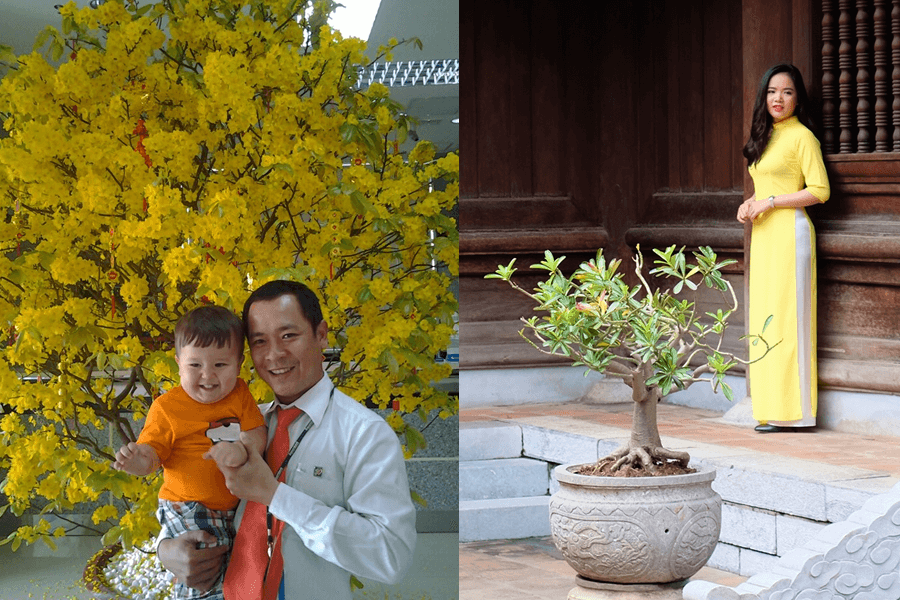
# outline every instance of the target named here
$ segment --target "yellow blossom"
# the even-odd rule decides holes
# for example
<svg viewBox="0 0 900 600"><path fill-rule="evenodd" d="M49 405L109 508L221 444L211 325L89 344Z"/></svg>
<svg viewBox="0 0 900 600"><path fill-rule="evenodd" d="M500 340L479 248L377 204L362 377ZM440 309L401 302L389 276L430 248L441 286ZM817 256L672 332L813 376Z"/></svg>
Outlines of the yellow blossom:
<svg viewBox="0 0 900 600"><path fill-rule="evenodd" d="M386 419L397 431L405 432L401 413L437 409L445 417L456 412L456 400L429 384L448 373L431 358L448 345L458 307L448 279L458 272L458 234L451 214L459 200L457 155L440 156L428 142L393 149L406 118L380 82L358 90L354 73L367 62L364 41L343 38L327 26L312 32L308 20L287 28L299 3L282 0L265 3L266 11L249 10L247 0L157 3L141 15L142 3L104 2L96 9L69 3L59 10L68 21L64 48L53 35L47 49L62 51L62 62L29 53L0 82L0 108L9 137L0 140L0 246L0 402L12 411L0 417L0 469L8 473L4 494L18 514L35 505L67 510L103 499L93 514L95 524L113 525L125 543L144 541L159 529L153 513L161 477L132 478L108 466L118 444L134 438L153 398L179 382L171 332L183 313L207 301L239 311L252 290L273 278L304 281L320 296L329 328L329 344L342 350L330 365L337 385L359 400L392 409ZM241 370L258 402L271 401L272 393L246 360ZM59 533L41 525L20 528L13 543L30 543ZM113 506L131 507L121 515Z"/></svg>

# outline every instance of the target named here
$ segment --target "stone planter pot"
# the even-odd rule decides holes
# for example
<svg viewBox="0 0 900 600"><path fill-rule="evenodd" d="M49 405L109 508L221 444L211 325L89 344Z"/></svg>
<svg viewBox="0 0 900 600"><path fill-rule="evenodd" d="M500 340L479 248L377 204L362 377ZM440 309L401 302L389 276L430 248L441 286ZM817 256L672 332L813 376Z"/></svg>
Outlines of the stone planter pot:
<svg viewBox="0 0 900 600"><path fill-rule="evenodd" d="M569 564L582 578L602 582L636 584L673 582L691 577L707 562L718 542L721 519L721 497L710 487L716 471L708 470L691 474L660 477L621 478L577 475L571 471L580 465L560 465L554 472L561 488L550 500L550 523L554 542Z"/></svg>

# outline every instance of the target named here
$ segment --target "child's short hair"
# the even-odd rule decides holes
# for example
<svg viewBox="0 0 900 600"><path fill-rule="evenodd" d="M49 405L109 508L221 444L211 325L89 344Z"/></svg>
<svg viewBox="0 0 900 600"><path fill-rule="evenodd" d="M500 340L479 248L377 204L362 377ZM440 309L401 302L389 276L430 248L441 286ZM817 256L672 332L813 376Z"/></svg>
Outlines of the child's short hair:
<svg viewBox="0 0 900 600"><path fill-rule="evenodd" d="M229 344L235 345L238 356L243 355L243 330L240 318L226 308L219 306L200 306L190 311L181 318L176 326L174 335L176 354L185 346L192 345L203 348L211 346L214 342L219 349Z"/></svg>

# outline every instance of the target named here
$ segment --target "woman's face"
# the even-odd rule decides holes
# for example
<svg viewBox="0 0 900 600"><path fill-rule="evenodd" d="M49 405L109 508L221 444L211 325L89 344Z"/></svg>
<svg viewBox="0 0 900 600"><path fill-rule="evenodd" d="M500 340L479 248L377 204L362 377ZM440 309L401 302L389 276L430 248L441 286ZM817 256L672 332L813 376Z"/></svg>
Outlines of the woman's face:
<svg viewBox="0 0 900 600"><path fill-rule="evenodd" d="M792 116L796 107L797 100L797 96L793 81L787 73L779 73L771 77L768 85L766 101L768 112L772 117L774 122L779 122Z"/></svg>

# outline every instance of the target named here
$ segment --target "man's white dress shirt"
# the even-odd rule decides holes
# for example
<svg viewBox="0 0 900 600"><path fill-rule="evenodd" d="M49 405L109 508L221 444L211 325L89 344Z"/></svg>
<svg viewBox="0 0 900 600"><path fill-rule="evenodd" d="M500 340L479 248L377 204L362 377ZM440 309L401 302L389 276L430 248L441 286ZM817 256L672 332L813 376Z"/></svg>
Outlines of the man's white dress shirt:
<svg viewBox="0 0 900 600"><path fill-rule="evenodd" d="M403 454L396 434L383 418L338 390L330 398L333 385L327 375L292 404L305 412L289 426L290 446L311 419L314 424L287 464L285 482L280 484L269 507L273 516L285 522L282 544L284 563L285 598L293 600L351 600L350 574L390 584L399 582L411 564L416 540L416 512L410 497ZM266 419L270 443L275 431L277 401L260 407ZM240 502L235 526L239 528L245 502Z"/></svg>

